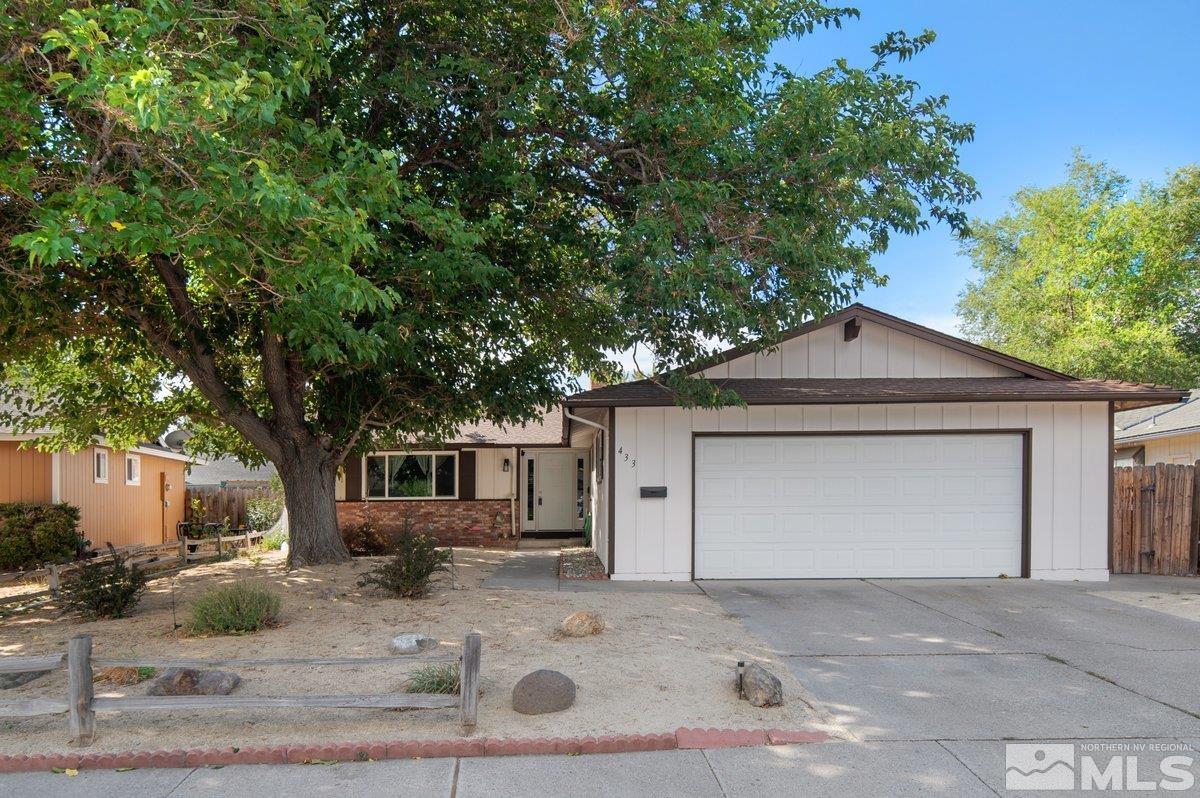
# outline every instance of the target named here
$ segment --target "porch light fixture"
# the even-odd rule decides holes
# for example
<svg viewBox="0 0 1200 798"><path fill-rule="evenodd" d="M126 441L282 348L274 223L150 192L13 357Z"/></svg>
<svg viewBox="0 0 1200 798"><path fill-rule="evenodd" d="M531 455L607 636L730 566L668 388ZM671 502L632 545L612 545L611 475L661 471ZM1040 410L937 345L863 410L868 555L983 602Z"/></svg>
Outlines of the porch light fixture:
<svg viewBox="0 0 1200 798"><path fill-rule="evenodd" d="M504 458L502 465L502 471L506 473L510 471L511 466L510 459Z"/></svg>

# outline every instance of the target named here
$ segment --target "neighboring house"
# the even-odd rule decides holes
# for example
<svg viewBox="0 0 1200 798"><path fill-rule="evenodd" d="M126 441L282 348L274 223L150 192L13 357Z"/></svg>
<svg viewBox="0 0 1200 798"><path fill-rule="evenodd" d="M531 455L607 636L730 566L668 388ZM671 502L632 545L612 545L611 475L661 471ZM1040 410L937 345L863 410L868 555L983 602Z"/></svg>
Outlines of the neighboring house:
<svg viewBox="0 0 1200 798"><path fill-rule="evenodd" d="M1200 460L1200 389L1192 391L1185 401L1170 405L1136 409L1117 413L1114 418L1114 462L1115 466L1149 465L1162 463L1175 464L1193 464Z"/></svg>
<svg viewBox="0 0 1200 798"><path fill-rule="evenodd" d="M744 345L711 360L701 375L737 392L746 405L705 411L678 407L671 392L650 380L601 387L572 396L535 426L504 428L467 427L436 451L376 453L348 463L339 486L339 516L345 524L360 522L369 510L383 528L431 528L444 543L505 545L530 534L573 534L590 519L596 551L613 579L960 577L1009 575L1056 579L1106 580L1109 570L1109 506L1113 411L1180 401L1183 391L1114 381L1078 380L856 304L787 333L774 349Z"/></svg>
<svg viewBox="0 0 1200 798"><path fill-rule="evenodd" d="M118 547L138 544L153 545L174 540L176 523L182 520L184 507L184 471L188 458L165 447L148 443L126 451L116 450L104 444L103 440L76 453L64 452L49 453L22 447L22 443L37 438L35 434L0 433L0 502L67 503L80 509L79 531L98 549L110 543Z"/></svg>
<svg viewBox="0 0 1200 798"><path fill-rule="evenodd" d="M234 457L226 455L210 461L196 461L189 467L186 479L187 486L191 488L267 488L276 472L274 466L269 463L258 467L247 467Z"/></svg>

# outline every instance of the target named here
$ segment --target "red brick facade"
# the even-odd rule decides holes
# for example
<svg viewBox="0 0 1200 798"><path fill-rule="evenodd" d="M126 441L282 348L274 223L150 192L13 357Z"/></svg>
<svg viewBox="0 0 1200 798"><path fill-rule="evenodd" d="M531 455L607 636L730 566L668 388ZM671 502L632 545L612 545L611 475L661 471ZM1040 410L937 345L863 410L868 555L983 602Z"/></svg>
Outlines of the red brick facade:
<svg viewBox="0 0 1200 798"><path fill-rule="evenodd" d="M337 502L338 519L342 529L361 523L369 516L380 531L392 535L400 533L405 528L406 518L413 532L433 535L443 545L516 548L516 538L511 537L512 523L509 500L465 500L347 501Z"/></svg>

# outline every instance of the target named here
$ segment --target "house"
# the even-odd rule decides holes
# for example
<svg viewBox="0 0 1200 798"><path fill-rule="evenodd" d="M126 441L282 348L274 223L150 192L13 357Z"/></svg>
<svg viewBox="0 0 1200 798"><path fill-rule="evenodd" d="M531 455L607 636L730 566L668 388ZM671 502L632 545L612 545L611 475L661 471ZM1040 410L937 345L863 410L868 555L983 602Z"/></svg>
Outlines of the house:
<svg viewBox="0 0 1200 798"><path fill-rule="evenodd" d="M743 346L724 352L696 373L738 393L745 405L712 410L680 408L669 390L651 379L600 387L571 396L539 424L512 428L468 428L436 451L375 453L348 464L339 486L339 515L347 524L371 515L391 530L404 521L433 530L444 543L508 545L529 534L572 534L590 522L595 549L612 578L639 580L1020 576L1051 579L1103 580L1108 577L1113 412L1181 400L1181 390L1123 382L1079 380L857 304L786 333L775 347Z"/></svg>
<svg viewBox="0 0 1200 798"><path fill-rule="evenodd" d="M1114 466L1169 464L1193 464L1200 460L1200 390L1193 390L1183 401L1171 405L1147 407L1119 412L1114 416Z"/></svg>
<svg viewBox="0 0 1200 798"><path fill-rule="evenodd" d="M10 433L0 433L0 502L28 502L42 504L65 502L80 510L79 532L98 549L109 543L119 547L137 544L154 545L175 539L176 524L184 517L184 472L188 457L154 443L146 443L128 450L113 449L101 438L93 445L74 453L67 451L49 453L21 446L38 435Z"/></svg>
<svg viewBox="0 0 1200 798"><path fill-rule="evenodd" d="M271 463L256 467L248 467L232 456L226 455L209 461L195 461L189 466L186 477L186 483L189 488L249 488L264 489L269 487L271 480L277 472Z"/></svg>

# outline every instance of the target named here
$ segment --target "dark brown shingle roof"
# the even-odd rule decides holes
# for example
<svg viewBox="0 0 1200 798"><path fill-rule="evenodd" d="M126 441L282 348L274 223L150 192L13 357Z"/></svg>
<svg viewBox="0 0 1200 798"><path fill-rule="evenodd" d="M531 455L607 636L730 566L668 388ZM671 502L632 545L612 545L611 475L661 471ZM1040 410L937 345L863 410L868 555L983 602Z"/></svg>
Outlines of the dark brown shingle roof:
<svg viewBox="0 0 1200 798"><path fill-rule="evenodd" d="M1131 407L1179 400L1186 392L1162 386L1098 380L1047 380L1024 377L976 377L972 378L816 378L720 379L710 380L714 385L733 390L749 405L790 404L904 403L982 401L1058 401L1105 400ZM665 406L676 404L673 392L658 383L644 380L599 388L573 395L566 400L567 406Z"/></svg>

